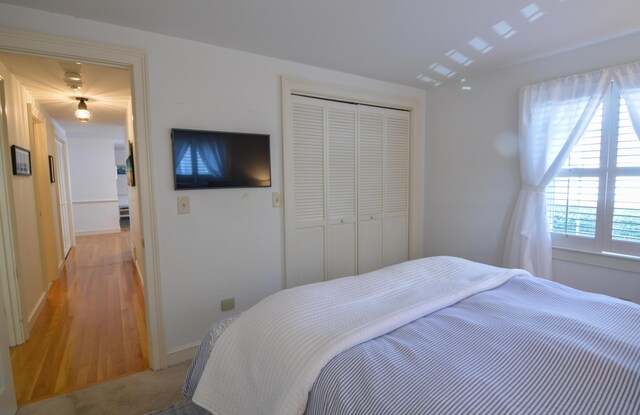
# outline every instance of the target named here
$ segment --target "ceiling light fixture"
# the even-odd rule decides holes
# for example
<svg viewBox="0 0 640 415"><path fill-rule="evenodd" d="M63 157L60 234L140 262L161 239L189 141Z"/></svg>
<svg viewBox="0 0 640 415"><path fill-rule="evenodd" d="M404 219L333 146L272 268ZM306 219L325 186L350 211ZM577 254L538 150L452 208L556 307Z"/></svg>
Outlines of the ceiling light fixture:
<svg viewBox="0 0 640 415"><path fill-rule="evenodd" d="M86 103L89 99L88 98L80 97L76 97L77 98L75 99L79 101L78 108L75 112L75 117L81 122L88 122L91 117L91 113L88 109Z"/></svg>

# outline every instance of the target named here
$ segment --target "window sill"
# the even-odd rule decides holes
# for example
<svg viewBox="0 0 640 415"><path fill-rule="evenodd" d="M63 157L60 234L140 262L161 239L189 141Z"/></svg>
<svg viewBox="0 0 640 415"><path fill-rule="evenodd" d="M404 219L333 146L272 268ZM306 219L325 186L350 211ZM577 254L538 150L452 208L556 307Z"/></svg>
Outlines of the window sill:
<svg viewBox="0 0 640 415"><path fill-rule="evenodd" d="M552 259L559 260L583 264L636 273L640 272L640 257L627 255L603 252L596 252L586 251L562 247L553 247Z"/></svg>

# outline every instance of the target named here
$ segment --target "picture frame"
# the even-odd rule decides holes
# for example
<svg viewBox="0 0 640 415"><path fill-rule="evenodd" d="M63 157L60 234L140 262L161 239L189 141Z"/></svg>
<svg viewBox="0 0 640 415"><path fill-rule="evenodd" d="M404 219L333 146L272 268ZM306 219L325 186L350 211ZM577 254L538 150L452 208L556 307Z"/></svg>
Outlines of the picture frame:
<svg viewBox="0 0 640 415"><path fill-rule="evenodd" d="M20 147L16 145L11 145L11 155L12 163L13 175L20 176L31 176L32 174L30 151L24 148Z"/></svg>
<svg viewBox="0 0 640 415"><path fill-rule="evenodd" d="M51 155L48 156L49 160L49 167L50 179L50 183L55 183L55 174L54 157Z"/></svg>
<svg viewBox="0 0 640 415"><path fill-rule="evenodd" d="M128 144L129 154L126 160L127 178L128 186L133 187L135 186L135 172L134 168L133 149L133 145L131 141L130 140Z"/></svg>

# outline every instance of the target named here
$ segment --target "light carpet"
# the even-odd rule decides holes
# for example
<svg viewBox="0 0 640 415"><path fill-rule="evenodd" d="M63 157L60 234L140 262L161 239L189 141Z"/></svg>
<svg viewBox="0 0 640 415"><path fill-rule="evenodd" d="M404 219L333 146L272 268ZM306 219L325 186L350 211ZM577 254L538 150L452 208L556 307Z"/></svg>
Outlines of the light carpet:
<svg viewBox="0 0 640 415"><path fill-rule="evenodd" d="M163 370L142 372L63 395L29 404L20 407L16 415L108 415L140 415L159 410L182 401L181 388L190 363L188 361Z"/></svg>

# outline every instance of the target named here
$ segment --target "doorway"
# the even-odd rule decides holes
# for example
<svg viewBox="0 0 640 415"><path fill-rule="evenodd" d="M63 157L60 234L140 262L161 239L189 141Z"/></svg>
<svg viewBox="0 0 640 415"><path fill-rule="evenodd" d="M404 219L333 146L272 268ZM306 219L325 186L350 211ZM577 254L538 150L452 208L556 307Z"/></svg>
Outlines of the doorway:
<svg viewBox="0 0 640 415"><path fill-rule="evenodd" d="M159 296L157 276L156 236L154 229L153 203L152 190L149 180L149 157L150 153L146 122L147 114L145 84L145 56L139 52L115 48L103 45L93 45L73 40L2 29L0 39L0 50L25 53L33 55L52 57L58 56L62 59L87 62L105 63L114 67L127 68L131 70L133 103L130 108L138 114L132 128L136 135L136 142L134 142L136 164L138 171L136 195L140 201L140 228L143 244L139 251L139 261L146 271L144 288L145 296L146 321L149 332L149 359L152 368L159 369L166 366L164 355L164 341L162 337L161 302ZM7 190L11 186L5 182L0 183L0 195L8 194ZM0 209L8 204L7 197L3 196L0 199ZM6 242L11 249L15 244L15 238ZM15 280L15 268L12 273Z"/></svg>
<svg viewBox="0 0 640 415"><path fill-rule="evenodd" d="M14 212L21 220L16 223L16 232L23 256L18 259L17 269L23 276L20 281L27 313L21 315L27 342L12 347L11 358L18 403L22 404L70 391L148 368L147 339L144 312L144 296L131 253L132 239L128 231L121 231L119 224L119 196L116 190L116 148L124 148L128 103L131 99L129 70L5 53L0 53L3 71L12 83L8 102L9 112L19 114L8 122L10 143L26 147L31 159L31 177L13 177L13 182L21 187L13 195ZM95 113L90 123L79 123L73 116L80 85L84 94L89 96ZM72 222L80 236L70 254L66 251ZM70 209L58 201L65 198L56 183L64 183L63 194L70 187L73 198ZM42 265L34 272L25 273L26 265L38 262ZM29 125L27 138L19 128L25 121ZM65 222L66 210L73 210L72 220ZM26 112L22 117L20 110L26 106ZM62 168L57 176L55 165ZM29 213L30 204L35 215Z"/></svg>

